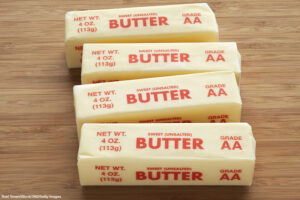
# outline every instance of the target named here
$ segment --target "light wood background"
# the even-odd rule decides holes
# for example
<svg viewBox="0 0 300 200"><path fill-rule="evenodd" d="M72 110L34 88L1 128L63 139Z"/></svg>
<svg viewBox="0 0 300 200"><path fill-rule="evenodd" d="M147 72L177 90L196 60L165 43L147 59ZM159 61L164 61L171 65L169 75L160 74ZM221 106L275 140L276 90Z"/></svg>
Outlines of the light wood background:
<svg viewBox="0 0 300 200"><path fill-rule="evenodd" d="M241 89L243 104L242 121L251 123L257 142L257 163L254 183L252 187L90 187L82 188L79 184L76 163L76 156L78 146L73 106L72 85L80 83L80 70L69 71L66 66L64 55L64 15L66 11L170 4L200 1L158 0L64 0L36 0L18 1L0 0L0 196L10 194L17 195L24 194L61 195L63 199L99 199L103 200L118 199L168 200L229 199L253 199L257 200L278 199L300 199L300 0L250 0L246 1L238 0L227 1L221 0L207 1L216 14L220 30L221 41L236 41L243 59Z"/></svg>

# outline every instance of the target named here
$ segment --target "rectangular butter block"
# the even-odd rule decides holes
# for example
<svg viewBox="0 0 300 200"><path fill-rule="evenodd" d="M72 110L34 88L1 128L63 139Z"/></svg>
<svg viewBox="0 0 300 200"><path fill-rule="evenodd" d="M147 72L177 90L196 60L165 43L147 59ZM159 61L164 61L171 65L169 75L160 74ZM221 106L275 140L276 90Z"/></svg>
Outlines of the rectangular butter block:
<svg viewBox="0 0 300 200"><path fill-rule="evenodd" d="M255 161L255 140L252 134L251 127L246 123L219 123L168 124L84 124L82 128L82 134L78 156L78 168L81 185L188 185L251 185L254 173Z"/></svg>
<svg viewBox="0 0 300 200"><path fill-rule="evenodd" d="M86 84L124 80L155 77L203 72L218 71L231 71L235 73L238 83L241 71L241 58L235 42L219 42L217 43L148 43L114 44L84 44L82 62L82 69L81 74L82 84Z"/></svg>
<svg viewBox="0 0 300 200"><path fill-rule="evenodd" d="M153 78L94 84L78 85L73 87L77 129L80 137L80 131L83 123L132 123L136 122L140 123L187 122L239 122L241 111L241 100L234 73L232 72L210 72L208 73L202 73Z"/></svg>
<svg viewBox="0 0 300 200"><path fill-rule="evenodd" d="M214 13L206 3L199 3L197 4L183 4L163 6L143 7L112 9L99 10L77 11L67 12L65 16L65 47L67 64L69 68L81 67L82 44L87 43L133 43L166 42L213 42L218 41L218 27Z"/></svg>

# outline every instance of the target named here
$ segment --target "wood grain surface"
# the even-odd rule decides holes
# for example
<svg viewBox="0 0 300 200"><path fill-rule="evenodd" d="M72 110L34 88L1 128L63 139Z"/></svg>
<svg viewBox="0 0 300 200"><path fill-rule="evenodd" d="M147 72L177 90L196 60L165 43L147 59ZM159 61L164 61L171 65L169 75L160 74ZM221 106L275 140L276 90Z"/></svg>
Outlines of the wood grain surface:
<svg viewBox="0 0 300 200"><path fill-rule="evenodd" d="M73 105L72 86L80 83L80 70L69 71L66 66L64 54L64 14L71 10L97 9L199 2L200 1L160 0L85 0L50 0L45 1L39 0L16 1L12 0L0 0L0 146L0 198L4 199L2 195L30 195L34 194L45 195L61 195L62 199L99 199L103 200L118 199L168 200L229 199L253 199L257 200L278 199L300 199L300 29L300 0L251 0L245 1L235 0L229 1L219 0L207 1L215 12L219 26L221 41L236 41L242 56L242 71L241 92L243 103L242 121L252 124L257 143L257 160L254 184L250 187L106 187L80 187L76 163L78 146Z"/></svg>

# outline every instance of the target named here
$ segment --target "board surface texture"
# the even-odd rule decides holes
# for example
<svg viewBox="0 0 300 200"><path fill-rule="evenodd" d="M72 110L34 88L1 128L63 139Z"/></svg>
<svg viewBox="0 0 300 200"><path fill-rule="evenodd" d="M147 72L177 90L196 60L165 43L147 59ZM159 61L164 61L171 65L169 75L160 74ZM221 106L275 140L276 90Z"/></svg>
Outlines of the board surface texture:
<svg viewBox="0 0 300 200"><path fill-rule="evenodd" d="M72 86L80 83L80 70L67 70L64 53L64 16L67 11L142 6L163 5L181 3L195 3L200 1L158 0L115 0L111 1L91 0L84 1L72 0L60 1L56 0L48 1L29 0L25 1L10 1L0 0L0 126L0 195L27 195L61 195L62 199L101 199L105 200L116 199L141 199L145 200L160 199L173 200L186 199L221 199L225 200L244 199L266 200L271 199L300 199L300 40L300 0L286 0L218 1L207 1L215 13L218 21L221 41L236 41L242 58L241 92L243 103L242 121L251 124L257 143L257 158L254 183L252 187L188 187L155 186L147 187L80 187L76 164L78 145L73 104Z"/></svg>

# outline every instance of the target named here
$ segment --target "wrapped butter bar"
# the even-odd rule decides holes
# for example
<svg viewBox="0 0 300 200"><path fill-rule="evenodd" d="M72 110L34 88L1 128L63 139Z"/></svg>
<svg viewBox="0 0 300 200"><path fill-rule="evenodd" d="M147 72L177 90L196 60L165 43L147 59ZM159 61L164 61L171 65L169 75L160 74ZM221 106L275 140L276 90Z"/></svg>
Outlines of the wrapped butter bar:
<svg viewBox="0 0 300 200"><path fill-rule="evenodd" d="M80 131L83 123L132 123L137 122L141 123L178 122L239 122L241 111L241 100L238 86L233 72L211 72L207 73L202 73L154 78L132 80L107 83L103 83L80 85L74 86L74 99L77 127L80 139Z"/></svg>
<svg viewBox="0 0 300 200"><path fill-rule="evenodd" d="M251 185L254 173L255 161L255 149L256 145L251 128L247 123L218 123L168 124L84 124L82 128L82 134L78 156L78 168L81 185L188 185Z"/></svg>
<svg viewBox="0 0 300 200"><path fill-rule="evenodd" d="M163 6L143 7L112 9L99 10L77 11L67 12L65 18L65 47L67 64L69 68L81 67L81 56L84 43L125 43L172 42L213 42L218 41L218 27L214 13L206 3L200 3L196 4L183 4Z"/></svg>
<svg viewBox="0 0 300 200"><path fill-rule="evenodd" d="M216 43L142 43L120 44L105 44L101 43L93 44L89 43L84 45L83 51L81 76L82 84L117 81L118 80L125 80L183 74L216 71L231 71L235 73L238 83L241 71L241 58L235 42L220 42Z"/></svg>

